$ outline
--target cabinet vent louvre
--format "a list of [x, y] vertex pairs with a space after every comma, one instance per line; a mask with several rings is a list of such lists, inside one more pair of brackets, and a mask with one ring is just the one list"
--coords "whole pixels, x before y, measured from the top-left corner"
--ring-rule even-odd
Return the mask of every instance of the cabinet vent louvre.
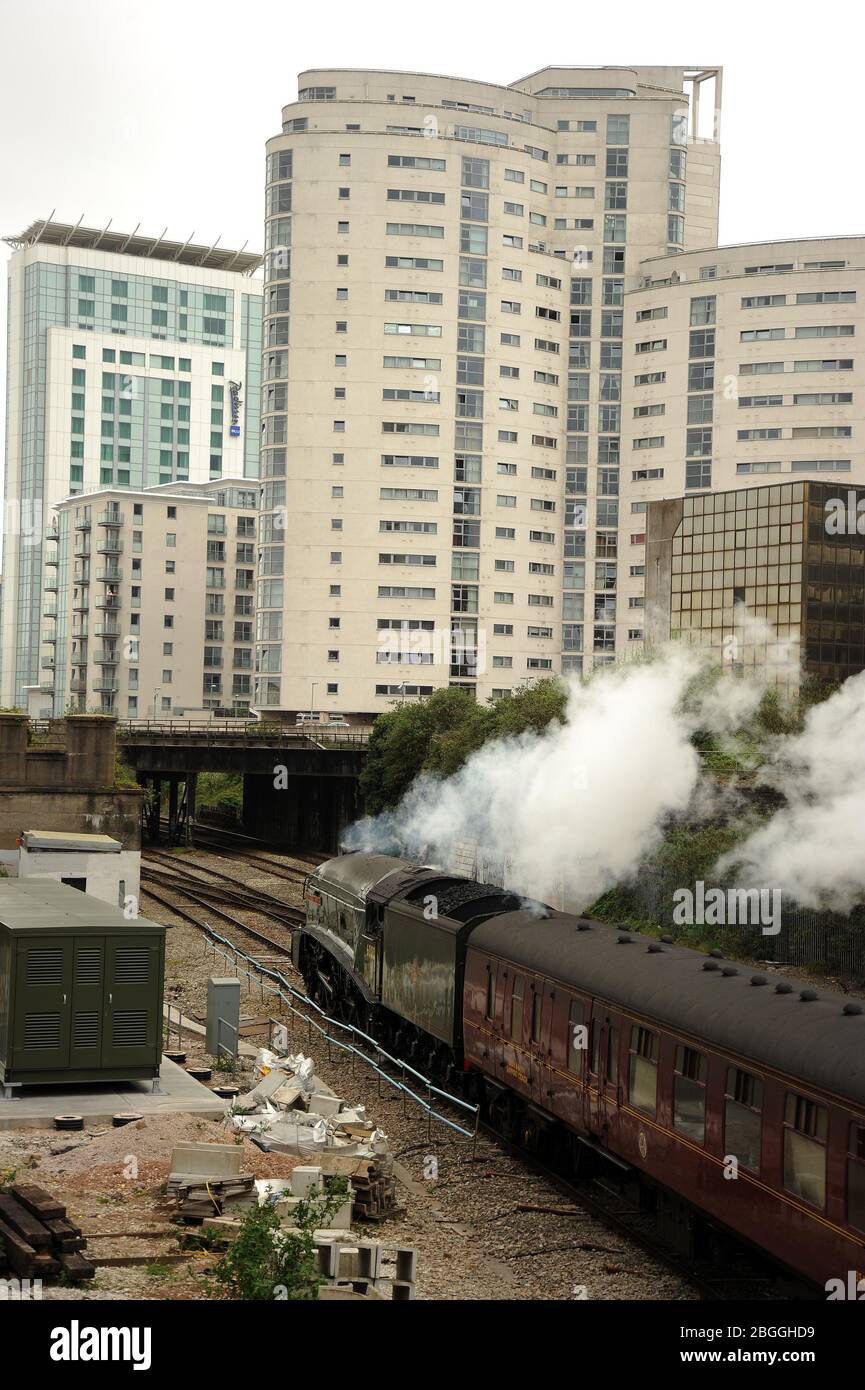
[[76, 959], [76, 965], [75, 984], [82, 986], [97, 986], [101, 983], [102, 963], [102, 947], [80, 947]]
[[113, 1044], [117, 1047], [141, 1047], [147, 1045], [147, 1011], [116, 1011], [113, 1017]]
[[60, 1045], [61, 1031], [61, 1021], [59, 1013], [29, 1013], [25, 1015], [24, 1045], [26, 1049], [55, 1049]]
[[75, 1015], [73, 1023], [72, 1046], [74, 1050], [98, 1048], [100, 1039], [100, 1017], [97, 1011], [90, 1012], [80, 1012]]
[[150, 951], [146, 948], [121, 947], [117, 950], [115, 965], [115, 981], [116, 985], [127, 984], [147, 984], [150, 974]]
[[33, 948], [27, 951], [26, 963], [26, 985], [38, 987], [61, 986], [63, 978], [63, 950], [54, 948], [41, 949]]

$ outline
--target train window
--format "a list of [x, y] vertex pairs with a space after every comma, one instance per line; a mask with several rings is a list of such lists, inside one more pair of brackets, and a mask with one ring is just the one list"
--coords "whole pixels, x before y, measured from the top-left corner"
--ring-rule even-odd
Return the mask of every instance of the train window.
[[784, 1188], [820, 1208], [825, 1207], [826, 1169], [826, 1143], [828, 1127], [828, 1113], [825, 1107], [794, 1093], [788, 1093], [785, 1106], [784, 1151]]
[[514, 976], [511, 1005], [511, 1022], [510, 1037], [521, 1042], [523, 1034], [523, 1005], [525, 981], [523, 976]]
[[727, 1072], [727, 1080], [725, 1098], [725, 1127], [724, 1136], [725, 1154], [735, 1156], [740, 1165], [754, 1172], [760, 1172], [761, 1152], [763, 1086], [758, 1078], [738, 1068], [730, 1067]]
[[567, 1064], [569, 1072], [579, 1075], [582, 1068], [582, 1058], [585, 1045], [585, 1032], [583, 1024], [583, 1007], [581, 1002], [577, 1000], [571, 1000], [569, 1012]]
[[675, 1074], [673, 1078], [673, 1127], [699, 1144], [706, 1143], [706, 1058], [692, 1047], [677, 1047]]
[[533, 988], [532, 995], [531, 1026], [531, 1038], [533, 1043], [539, 1043], [541, 1035], [542, 1003], [543, 996], [537, 988]]
[[637, 1108], [654, 1115], [657, 1107], [657, 1074], [658, 1036], [647, 1029], [635, 1025], [632, 1029], [629, 1072], [629, 1101]]
[[485, 1017], [490, 1020], [494, 1019], [495, 1009], [496, 987], [496, 971], [488, 965], [487, 987], [485, 1013]]
[[607, 1082], [614, 1086], [618, 1084], [619, 1062], [619, 1029], [610, 1025], [608, 1032], [606, 1065], [607, 1069]]
[[858, 1124], [854, 1122], [850, 1127], [849, 1154], [847, 1169], [848, 1186], [847, 1191], [847, 1217], [849, 1224], [861, 1231], [865, 1231], [865, 1124]]

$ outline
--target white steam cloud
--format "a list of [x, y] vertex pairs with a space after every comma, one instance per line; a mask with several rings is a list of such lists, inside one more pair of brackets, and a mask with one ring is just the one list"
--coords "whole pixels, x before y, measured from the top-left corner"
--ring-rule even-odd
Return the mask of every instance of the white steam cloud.
[[657, 844], [665, 817], [688, 809], [701, 781], [700, 759], [689, 739], [697, 725], [725, 732], [755, 709], [762, 691], [756, 683], [727, 676], [707, 689], [699, 710], [684, 711], [684, 691], [703, 664], [701, 653], [675, 646], [654, 663], [611, 666], [597, 673], [589, 684], [571, 683], [565, 721], [538, 735], [533, 732], [487, 743], [450, 779], [418, 778], [395, 810], [352, 826], [345, 847], [356, 849], [389, 849], [452, 871], [486, 874], [515, 891], [578, 911], [613, 884], [628, 877]]
[[738, 882], [776, 884], [786, 895], [804, 906], [846, 913], [865, 899], [865, 671], [848, 679], [837, 693], [808, 713], [802, 734], [777, 740], [770, 764], [761, 780], [781, 791], [787, 803], [764, 825], [718, 862], [720, 873], [734, 872]]

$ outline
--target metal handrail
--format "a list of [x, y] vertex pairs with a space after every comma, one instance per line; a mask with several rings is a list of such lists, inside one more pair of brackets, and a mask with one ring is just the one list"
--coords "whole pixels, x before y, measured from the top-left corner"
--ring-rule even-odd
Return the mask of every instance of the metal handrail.
[[370, 731], [365, 728], [329, 730], [326, 725], [317, 726], [309, 731], [280, 724], [258, 721], [223, 719], [164, 719], [139, 719], [118, 721], [117, 736], [122, 739], [144, 736], [156, 738], [194, 735], [205, 736], [230, 736], [257, 741], [274, 741], [304, 745], [328, 746], [333, 744], [364, 745], [369, 741]]

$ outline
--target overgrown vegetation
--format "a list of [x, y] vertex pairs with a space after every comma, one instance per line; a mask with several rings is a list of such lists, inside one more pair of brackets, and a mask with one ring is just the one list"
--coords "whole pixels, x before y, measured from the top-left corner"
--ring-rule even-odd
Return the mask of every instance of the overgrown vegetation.
[[220, 1291], [228, 1298], [245, 1301], [314, 1300], [323, 1281], [317, 1273], [313, 1237], [314, 1230], [326, 1225], [344, 1202], [348, 1193], [348, 1179], [340, 1175], [330, 1179], [328, 1189], [298, 1203], [294, 1210], [296, 1228], [284, 1228], [274, 1201], [249, 1208], [242, 1217], [240, 1228], [229, 1249], [213, 1268], [215, 1284], [208, 1292]]
[[[475, 751], [492, 739], [519, 735], [529, 730], [542, 734], [554, 721], [563, 723], [568, 695], [567, 685], [555, 677], [524, 686], [507, 696], [480, 705], [462, 688], [441, 689], [425, 700], [399, 703], [375, 720], [360, 786], [366, 813], [373, 816], [396, 805], [420, 772], [447, 778], [457, 772]], [[798, 694], [789, 698], [774, 686], [766, 690], [754, 715], [739, 729], [721, 739], [715, 734], [698, 730], [692, 740], [707, 770], [720, 773], [752, 772], [765, 761], [774, 737], [800, 732], [809, 710], [835, 692], [839, 684], [811, 676], [804, 677]], [[721, 666], [705, 668], [691, 681], [683, 697], [684, 710], [695, 710], [723, 675]], [[649, 661], [653, 659], [648, 652], [639, 659]]]
[[510, 695], [480, 705], [462, 688], [441, 689], [424, 701], [402, 703], [376, 719], [370, 739], [368, 758], [359, 783], [367, 813], [372, 815], [397, 804], [416, 776], [425, 771], [445, 778], [454, 774], [478, 748], [491, 739], [518, 735], [530, 729], [541, 734], [554, 720], [562, 723], [567, 702], [567, 687], [557, 679], [546, 679], [521, 688]]
[[213, 819], [223, 822], [241, 822], [243, 807], [243, 775], [238, 773], [203, 772], [198, 775], [196, 798], [196, 810], [199, 817], [206, 815]]

